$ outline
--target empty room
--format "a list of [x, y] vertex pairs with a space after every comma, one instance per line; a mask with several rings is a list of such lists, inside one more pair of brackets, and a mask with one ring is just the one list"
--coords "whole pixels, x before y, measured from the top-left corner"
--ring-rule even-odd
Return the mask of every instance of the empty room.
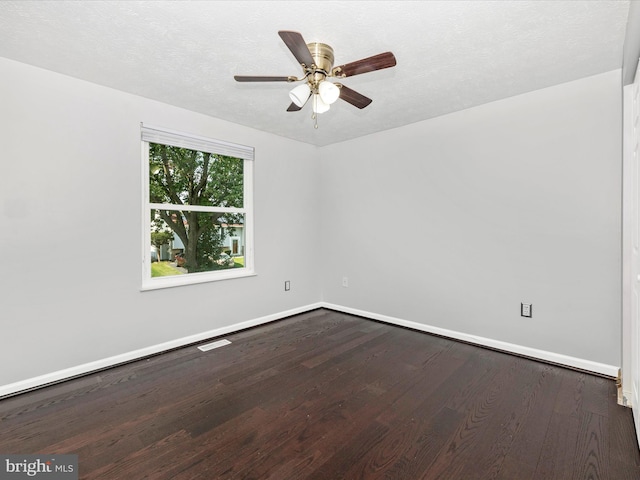
[[640, 165], [640, 2], [623, 0], [483, 1], [4, 1], [0, 1], [0, 239], [4, 272], [0, 294], [0, 479], [426, 479], [457, 480], [640, 479]]

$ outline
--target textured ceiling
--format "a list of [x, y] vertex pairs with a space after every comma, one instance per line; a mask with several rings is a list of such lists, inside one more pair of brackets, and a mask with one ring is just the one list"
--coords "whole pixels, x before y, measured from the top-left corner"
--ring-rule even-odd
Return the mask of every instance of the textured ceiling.
[[[621, 68], [629, 1], [523, 1], [290, 1], [188, 1], [139, 2], [121, 1], [0, 1], [0, 56], [30, 64], [265, 131], [317, 145], [325, 145], [400, 126], [545, 87]], [[342, 83], [373, 99], [373, 103], [361, 111], [341, 100], [319, 118], [319, 130], [314, 130], [308, 105], [300, 112], [288, 113], [290, 83], [239, 84], [233, 80], [233, 75], [300, 75], [301, 68], [277, 34], [278, 30], [299, 30], [307, 42], [324, 42], [334, 47], [337, 65], [391, 50], [397, 59], [397, 67], [344, 79]]]

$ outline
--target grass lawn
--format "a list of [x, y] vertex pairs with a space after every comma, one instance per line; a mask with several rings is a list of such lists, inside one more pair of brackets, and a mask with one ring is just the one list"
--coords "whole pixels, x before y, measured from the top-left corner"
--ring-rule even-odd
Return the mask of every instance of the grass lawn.
[[183, 272], [175, 268], [168, 262], [153, 262], [151, 265], [151, 276], [154, 277], [166, 276], [177, 275], [184, 273]]
[[[170, 262], [165, 261], [163, 262], [153, 262], [151, 265], [151, 276], [156, 277], [178, 275], [185, 273], [175, 268], [174, 268]], [[239, 268], [244, 267], [244, 256], [238, 257], [233, 257], [234, 261], [234, 268]]]

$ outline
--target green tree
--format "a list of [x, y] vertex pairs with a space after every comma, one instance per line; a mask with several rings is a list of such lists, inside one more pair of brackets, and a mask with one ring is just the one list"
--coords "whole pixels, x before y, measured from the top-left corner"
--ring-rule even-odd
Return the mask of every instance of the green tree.
[[232, 234], [230, 225], [242, 222], [242, 215], [224, 212], [197, 212], [190, 210], [188, 206], [243, 207], [243, 160], [236, 158], [165, 145], [150, 143], [149, 159], [150, 185], [150, 202], [171, 204], [185, 207], [180, 210], [157, 210], [151, 212], [152, 220], [156, 225], [156, 230], [160, 230], [165, 224], [179, 237], [185, 248], [186, 266], [190, 272], [206, 271], [218, 268], [216, 261], [221, 253], [225, 235]]

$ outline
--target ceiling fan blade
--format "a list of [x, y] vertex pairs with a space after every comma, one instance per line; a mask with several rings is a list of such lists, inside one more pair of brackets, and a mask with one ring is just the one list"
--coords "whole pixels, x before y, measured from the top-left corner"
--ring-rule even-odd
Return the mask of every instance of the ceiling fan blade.
[[396, 62], [395, 56], [390, 52], [386, 52], [333, 68], [332, 74], [337, 77], [347, 77], [379, 70], [395, 66]]
[[287, 76], [243, 76], [237, 75], [233, 78], [239, 82], [288, 82], [293, 81]]
[[357, 108], [362, 109], [369, 105], [373, 100], [343, 85], [340, 88], [340, 98], [345, 101], [357, 107]]
[[314, 62], [310, 52], [301, 34], [294, 31], [279, 31], [278, 34], [290, 50], [298, 62], [307, 66], [310, 67]]

